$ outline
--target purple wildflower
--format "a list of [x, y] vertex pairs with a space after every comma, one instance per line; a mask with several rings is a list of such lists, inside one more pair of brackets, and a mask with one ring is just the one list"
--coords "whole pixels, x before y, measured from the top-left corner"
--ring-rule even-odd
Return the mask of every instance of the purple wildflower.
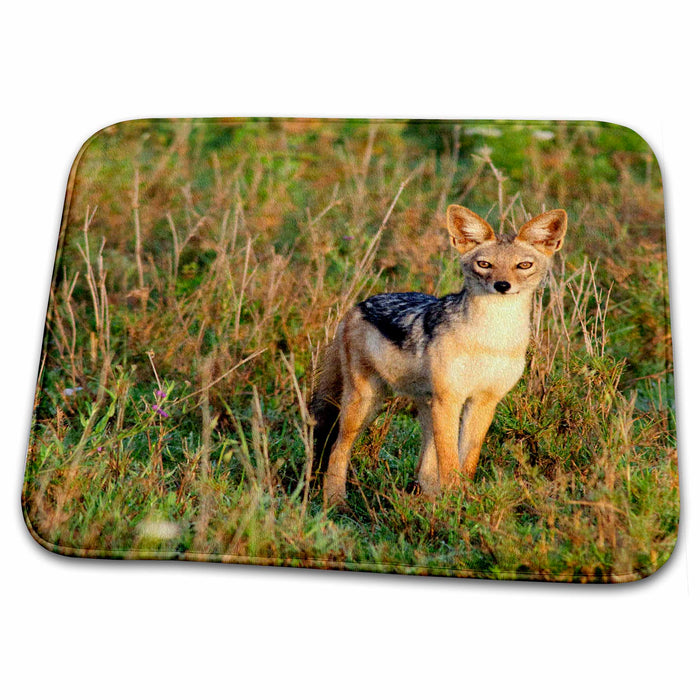
[[168, 418], [169, 414], [156, 404], [152, 404], [152, 410], [154, 411], [160, 416], [164, 418]]
[[[168, 418], [169, 414], [160, 406], [158, 402], [153, 404], [151, 408], [156, 413], [163, 418]], [[166, 392], [159, 388], [154, 393], [157, 401], [161, 400], [166, 398]]]

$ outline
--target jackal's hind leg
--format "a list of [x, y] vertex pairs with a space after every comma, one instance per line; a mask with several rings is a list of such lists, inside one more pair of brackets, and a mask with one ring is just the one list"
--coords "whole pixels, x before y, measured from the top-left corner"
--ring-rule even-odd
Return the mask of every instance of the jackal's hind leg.
[[359, 433], [366, 423], [372, 416], [377, 405], [381, 401], [382, 395], [378, 384], [367, 378], [354, 376], [348, 386], [344, 386], [339, 421], [339, 430], [337, 439], [330, 454], [326, 476], [324, 482], [324, 503], [328, 505], [339, 504], [345, 501], [348, 464], [353, 444]]

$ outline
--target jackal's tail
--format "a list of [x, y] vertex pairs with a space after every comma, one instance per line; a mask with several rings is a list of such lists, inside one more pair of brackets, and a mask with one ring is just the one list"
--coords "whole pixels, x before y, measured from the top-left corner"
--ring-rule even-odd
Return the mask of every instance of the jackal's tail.
[[340, 348], [340, 342], [337, 334], [335, 339], [328, 345], [322, 355], [320, 364], [314, 378], [312, 397], [309, 407], [310, 413], [315, 422], [314, 433], [314, 472], [318, 473], [326, 469], [329, 456], [338, 434], [338, 427], [343, 384], [342, 379]]

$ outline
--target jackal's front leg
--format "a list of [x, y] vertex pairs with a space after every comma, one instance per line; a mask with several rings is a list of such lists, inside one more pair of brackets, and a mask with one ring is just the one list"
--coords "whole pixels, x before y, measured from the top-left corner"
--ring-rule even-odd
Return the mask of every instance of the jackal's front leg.
[[462, 410], [461, 401], [449, 395], [445, 396], [433, 395], [431, 409], [432, 425], [438, 465], [439, 488], [453, 488], [459, 481], [460, 464], [458, 448], [460, 415]]
[[417, 477], [422, 493], [431, 496], [437, 495], [440, 485], [439, 480], [437, 454], [435, 444], [432, 421], [431, 408], [428, 403], [417, 404], [418, 416], [422, 431], [422, 446], [418, 464]]
[[459, 457], [464, 473], [470, 479], [474, 479], [483, 443], [487, 432], [492, 422], [499, 398], [487, 393], [482, 393], [474, 396], [465, 405], [463, 415], [459, 441]]

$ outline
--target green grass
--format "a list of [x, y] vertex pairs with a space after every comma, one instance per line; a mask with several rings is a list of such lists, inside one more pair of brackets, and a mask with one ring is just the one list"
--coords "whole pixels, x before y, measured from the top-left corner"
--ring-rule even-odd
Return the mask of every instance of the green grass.
[[[679, 508], [662, 192], [658, 165], [643, 141], [627, 129], [598, 124], [464, 124], [412, 122], [232, 120], [131, 122], [108, 128], [89, 141], [77, 163], [56, 265], [23, 494], [24, 511], [33, 533], [50, 549], [89, 556], [182, 558], [545, 580], [622, 581], [646, 576], [666, 561], [675, 544]], [[447, 203], [462, 203], [507, 229], [546, 208], [563, 207], [569, 212], [569, 234], [549, 285], [538, 298], [527, 372], [498, 408], [474, 482], [430, 502], [412, 492], [420, 435], [411, 404], [397, 398], [358, 441], [353, 455], [347, 510], [323, 510], [318, 482], [309, 478], [311, 430], [306, 410], [312, 370], [338, 319], [351, 304], [379, 290], [419, 290], [440, 295], [460, 288], [460, 274], [443, 226]]]

